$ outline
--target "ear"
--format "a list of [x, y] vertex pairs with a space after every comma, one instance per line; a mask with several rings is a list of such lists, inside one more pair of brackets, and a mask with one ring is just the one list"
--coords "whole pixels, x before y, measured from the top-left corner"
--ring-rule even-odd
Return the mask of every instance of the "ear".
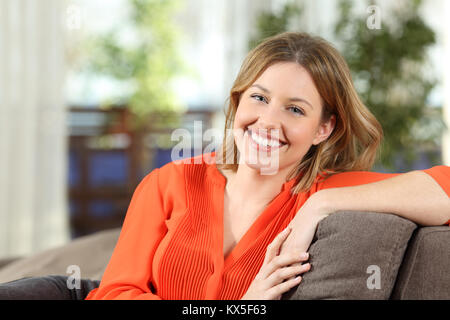
[[335, 127], [336, 119], [335, 115], [332, 115], [329, 120], [320, 124], [318, 130], [316, 134], [316, 136], [313, 141], [313, 145], [317, 145], [325, 140], [330, 136], [333, 131]]

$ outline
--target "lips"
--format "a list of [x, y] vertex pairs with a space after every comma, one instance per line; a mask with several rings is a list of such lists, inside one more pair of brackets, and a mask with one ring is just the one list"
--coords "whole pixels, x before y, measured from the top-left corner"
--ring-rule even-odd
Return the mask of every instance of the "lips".
[[281, 148], [285, 146], [287, 143], [277, 139], [268, 140], [254, 133], [252, 135], [252, 131], [248, 128], [247, 133], [250, 145], [255, 149], [259, 151], [268, 152], [270, 152]]
[[281, 145], [282, 146], [287, 144], [287, 142], [285, 141], [272, 136], [270, 133], [267, 133], [267, 130], [263, 130], [253, 129], [247, 128], [248, 133], [251, 138], [253, 132], [261, 138], [269, 141], [272, 140], [280, 143]]

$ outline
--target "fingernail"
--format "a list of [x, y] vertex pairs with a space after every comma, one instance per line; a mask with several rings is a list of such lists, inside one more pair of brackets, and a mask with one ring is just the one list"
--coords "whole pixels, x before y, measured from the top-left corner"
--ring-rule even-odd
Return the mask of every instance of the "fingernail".
[[302, 253], [301, 256], [301, 258], [308, 258], [309, 254], [310, 253]]

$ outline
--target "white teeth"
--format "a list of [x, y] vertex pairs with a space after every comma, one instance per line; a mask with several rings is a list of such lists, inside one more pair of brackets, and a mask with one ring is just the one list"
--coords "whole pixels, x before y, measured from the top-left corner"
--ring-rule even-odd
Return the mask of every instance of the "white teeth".
[[266, 147], [269, 146], [273, 147], [277, 147], [281, 146], [280, 142], [275, 140], [268, 140], [262, 137], [261, 137], [254, 132], [251, 132], [251, 136], [253, 140], [257, 142], [259, 144]]

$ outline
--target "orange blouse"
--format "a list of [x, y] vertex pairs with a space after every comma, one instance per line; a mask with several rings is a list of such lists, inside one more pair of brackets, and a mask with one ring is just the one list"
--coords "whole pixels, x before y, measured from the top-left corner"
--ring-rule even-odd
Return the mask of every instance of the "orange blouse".
[[[223, 214], [226, 179], [214, 164], [215, 151], [211, 153], [189, 158], [190, 163], [171, 162], [154, 170], [143, 179], [134, 192], [119, 238], [109, 263], [105, 271], [99, 287], [91, 291], [85, 299], [164, 299], [171, 300], [186, 299], [199, 300], [240, 299], [244, 294], [258, 272], [264, 259], [266, 248], [278, 233], [285, 228], [306, 200], [314, 193], [322, 189], [370, 183], [399, 175], [361, 171], [336, 174], [323, 181], [317, 179], [309, 192], [291, 195], [289, 191], [295, 182], [295, 178], [283, 184], [281, 191], [269, 204], [237, 244], [227, 256], [223, 257]], [[423, 171], [432, 176], [450, 197], [450, 166], [436, 166]]]

